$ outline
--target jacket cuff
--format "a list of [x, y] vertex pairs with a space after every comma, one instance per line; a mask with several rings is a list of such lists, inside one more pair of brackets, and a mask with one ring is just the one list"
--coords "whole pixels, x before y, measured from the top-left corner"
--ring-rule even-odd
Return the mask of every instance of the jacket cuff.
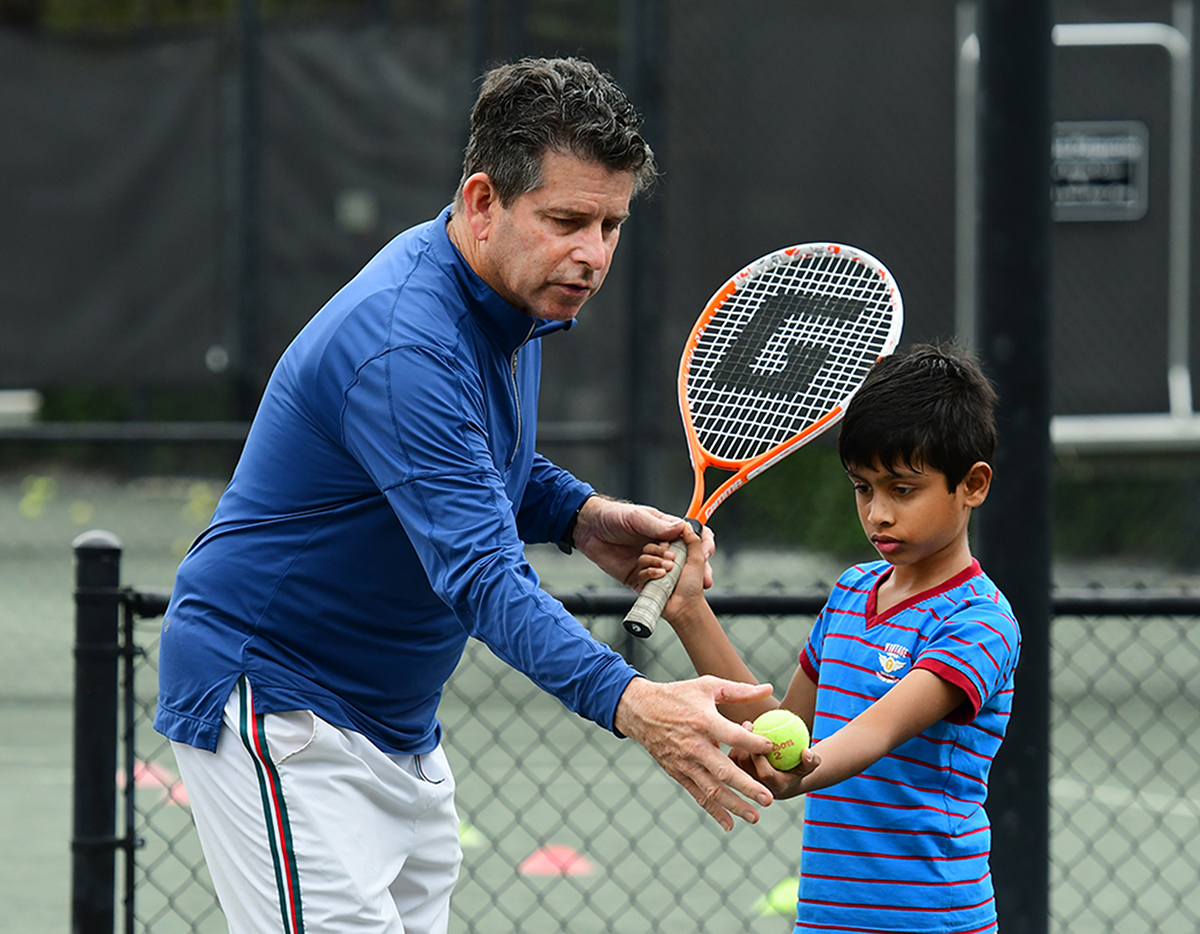
[[593, 491], [588, 493], [581, 499], [571, 515], [556, 545], [562, 553], [569, 555], [574, 551], [574, 537], [580, 513], [587, 500], [597, 494]]

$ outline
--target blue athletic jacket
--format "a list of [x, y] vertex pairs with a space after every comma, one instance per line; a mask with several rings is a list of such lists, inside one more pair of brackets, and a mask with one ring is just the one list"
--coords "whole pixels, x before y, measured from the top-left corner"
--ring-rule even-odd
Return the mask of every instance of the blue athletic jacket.
[[591, 488], [534, 452], [541, 335], [565, 326], [528, 317], [505, 302], [471, 270], [446, 235], [449, 208], [436, 219], [397, 236], [313, 318], [285, 352], [270, 379], [235, 473], [207, 529], [183, 558], [163, 624], [156, 728], [176, 741], [214, 750], [223, 706], [239, 675], [249, 676], [260, 713], [309, 708], [328, 721], [363, 733], [386, 752], [427, 753], [441, 740], [435, 713], [444, 686], [471, 635], [578, 713], [611, 730], [616, 703], [636, 671], [591, 635], [543, 590], [524, 556], [523, 543], [556, 541]]

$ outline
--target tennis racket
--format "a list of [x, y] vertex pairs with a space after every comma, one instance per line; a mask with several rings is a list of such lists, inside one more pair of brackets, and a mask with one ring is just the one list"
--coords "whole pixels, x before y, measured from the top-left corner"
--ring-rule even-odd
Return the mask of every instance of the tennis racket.
[[[809, 243], [785, 248], [760, 258], [736, 274], [709, 301], [692, 330], [684, 348], [678, 376], [679, 403], [694, 473], [694, 491], [686, 516], [697, 530], [736, 489], [836, 424], [876, 361], [896, 349], [903, 324], [902, 298], [891, 274], [878, 260], [863, 251], [841, 244]], [[670, 545], [677, 557], [670, 573], [647, 583], [624, 621], [625, 628], [639, 638], [650, 636], [682, 570], [686, 548], [681, 538]], [[705, 472], [709, 466], [735, 472], [705, 499]]]

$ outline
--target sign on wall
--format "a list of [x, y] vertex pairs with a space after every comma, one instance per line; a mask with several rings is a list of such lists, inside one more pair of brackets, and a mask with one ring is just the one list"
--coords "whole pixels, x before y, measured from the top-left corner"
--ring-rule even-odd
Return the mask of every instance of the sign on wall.
[[1128, 221], [1142, 219], [1147, 209], [1148, 128], [1143, 122], [1131, 121], [1087, 121], [1055, 122], [1052, 133], [1052, 210], [1055, 221]]

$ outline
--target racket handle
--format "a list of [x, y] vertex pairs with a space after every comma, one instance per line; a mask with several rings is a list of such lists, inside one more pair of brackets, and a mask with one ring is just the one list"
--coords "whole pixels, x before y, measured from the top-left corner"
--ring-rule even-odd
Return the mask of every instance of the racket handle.
[[[683, 539], [679, 538], [669, 544], [670, 549], [676, 555], [672, 567], [664, 577], [651, 580], [644, 585], [642, 591], [624, 619], [624, 629], [638, 638], [647, 638], [653, 634], [662, 611], [673, 592], [686, 562], [688, 549]], [[693, 519], [686, 520], [696, 533], [700, 534], [700, 523]]]

